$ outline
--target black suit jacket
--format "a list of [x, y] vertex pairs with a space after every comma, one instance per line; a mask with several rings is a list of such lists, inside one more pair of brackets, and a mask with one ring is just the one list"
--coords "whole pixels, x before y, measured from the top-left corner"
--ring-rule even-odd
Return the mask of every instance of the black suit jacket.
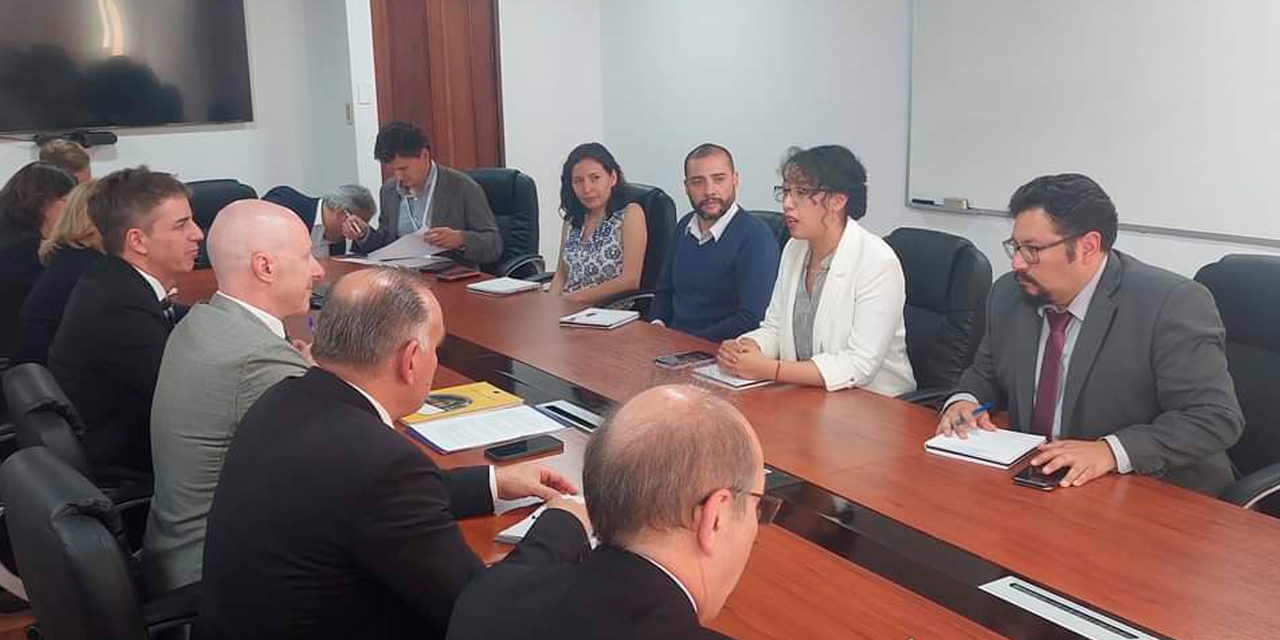
[[[262, 199], [285, 207], [295, 212], [302, 220], [310, 233], [315, 223], [315, 218], [321, 199], [307, 196], [289, 186], [276, 186], [263, 195]], [[331, 243], [329, 249], [329, 255], [344, 255], [347, 251], [348, 242], [344, 241]]]
[[456, 605], [448, 634], [448, 640], [538, 640], [554, 638], [560, 640], [724, 640], [727, 636], [701, 626], [685, 591], [659, 568], [646, 559], [619, 548], [606, 546], [593, 551], [583, 563], [546, 568], [511, 565], [495, 566], [468, 586]]
[[[486, 466], [441, 471], [407, 439], [382, 423], [370, 403], [355, 389], [329, 372], [314, 367], [304, 376], [281, 381], [260, 398], [243, 417], [227, 455], [209, 515], [204, 554], [199, 633], [204, 638], [442, 638], [459, 591], [484, 567], [459, 534], [454, 518], [490, 512], [492, 503]], [[586, 553], [586, 536], [580, 524], [569, 514], [557, 511], [547, 526], [532, 534], [502, 563], [542, 565], [571, 561]]]
[[61, 323], [49, 352], [49, 368], [85, 422], [86, 428], [82, 438], [90, 464], [94, 467], [118, 466], [149, 472], [151, 468], [149, 436], [150, 409], [164, 347], [172, 327], [153, 289], [131, 265], [117, 257], [109, 256], [86, 271], [70, 295]]
[[40, 237], [37, 232], [18, 229], [0, 221], [0, 358], [12, 357], [16, 350], [15, 343], [20, 309], [43, 269], [37, 258], [37, 253]]
[[17, 338], [13, 359], [17, 363], [29, 362], [46, 363], [49, 349], [57, 332], [71, 292], [89, 267], [104, 259], [105, 255], [100, 250], [67, 246], [55, 251], [22, 306], [19, 316]]

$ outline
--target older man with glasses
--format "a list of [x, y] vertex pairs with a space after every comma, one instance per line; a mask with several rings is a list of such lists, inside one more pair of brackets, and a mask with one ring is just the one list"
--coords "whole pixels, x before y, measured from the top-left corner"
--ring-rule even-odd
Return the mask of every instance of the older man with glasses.
[[559, 638], [564, 640], [723, 639], [723, 635], [702, 626], [717, 616], [742, 573], [760, 524], [771, 521], [781, 502], [765, 494], [762, 452], [757, 437], [743, 415], [723, 400], [690, 386], [664, 386], [645, 391], [626, 403], [613, 419], [594, 434], [585, 454], [583, 480], [587, 509], [601, 545], [581, 563], [532, 571], [498, 565], [467, 587], [455, 607], [447, 638], [454, 640]]
[[1011, 428], [1044, 435], [1048, 440], [1030, 461], [1046, 475], [1067, 469], [1060, 486], [1079, 486], [1111, 473], [1139, 473], [1215, 496], [1234, 480], [1226, 450], [1237, 441], [1245, 427], [1225, 358], [1225, 330], [1210, 293], [1194, 281], [1144, 263], [1113, 249], [1119, 220], [1113, 202], [1096, 182], [1079, 174], [1038, 177], [1015, 192], [1008, 207], [1014, 218], [1012, 237], [1004, 243], [1013, 270], [993, 284], [986, 332], [972, 366], [964, 373], [944, 408], [937, 432], [962, 437], [972, 428], [995, 429], [989, 415], [978, 410], [979, 401], [1008, 412]]

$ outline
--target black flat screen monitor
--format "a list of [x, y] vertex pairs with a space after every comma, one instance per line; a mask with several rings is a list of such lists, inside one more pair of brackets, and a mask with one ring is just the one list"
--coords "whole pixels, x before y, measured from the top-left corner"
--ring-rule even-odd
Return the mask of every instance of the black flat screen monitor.
[[0, 132], [54, 131], [103, 127], [138, 127], [177, 124], [241, 122], [253, 119], [243, 1], [239, 0], [0, 0]]

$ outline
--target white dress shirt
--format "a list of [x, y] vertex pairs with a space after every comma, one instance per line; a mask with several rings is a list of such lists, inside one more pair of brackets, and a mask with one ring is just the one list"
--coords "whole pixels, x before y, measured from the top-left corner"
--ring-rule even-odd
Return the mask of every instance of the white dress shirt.
[[130, 264], [144, 279], [150, 285], [159, 301], [163, 300], [167, 297], [168, 293], [165, 289], [163, 284], [155, 277], [134, 265]]
[[696, 212], [690, 219], [687, 225], [687, 231], [701, 246], [712, 241], [718, 241], [734, 216], [739, 211], [740, 207], [735, 201], [721, 217], [716, 220], [706, 233], [702, 231], [699, 217]]
[[229, 295], [219, 290], [216, 294], [221, 296], [241, 306], [251, 314], [266, 325], [271, 332], [282, 339], [286, 338], [284, 325], [282, 321], [269, 313], [235, 297]]
[[345, 237], [339, 240], [335, 241], [328, 240], [324, 235], [324, 226], [323, 222], [324, 202], [323, 198], [318, 201], [312, 229], [311, 230], [312, 254], [318, 260], [322, 260], [330, 256], [330, 246], [337, 242], [342, 242], [345, 254], [349, 249], [348, 241]]

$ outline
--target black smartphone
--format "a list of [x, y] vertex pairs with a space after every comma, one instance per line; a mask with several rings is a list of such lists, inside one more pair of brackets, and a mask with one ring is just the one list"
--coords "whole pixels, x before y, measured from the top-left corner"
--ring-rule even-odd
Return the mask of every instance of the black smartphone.
[[484, 453], [486, 458], [498, 462], [504, 462], [553, 452], [558, 453], [562, 452], [564, 447], [563, 442], [556, 438], [549, 435], [539, 435], [508, 443], [487, 448]]
[[1044, 491], [1051, 491], [1056, 488], [1069, 471], [1069, 467], [1064, 467], [1048, 475], [1041, 473], [1040, 467], [1029, 465], [1013, 477], [1013, 482], [1016, 484]]
[[479, 276], [482, 272], [466, 267], [458, 266], [437, 274], [436, 279], [441, 282], [451, 282]]
[[702, 351], [688, 351], [661, 356], [654, 359], [654, 363], [660, 367], [670, 369], [679, 369], [710, 362], [715, 361], [715, 356], [709, 353]]

